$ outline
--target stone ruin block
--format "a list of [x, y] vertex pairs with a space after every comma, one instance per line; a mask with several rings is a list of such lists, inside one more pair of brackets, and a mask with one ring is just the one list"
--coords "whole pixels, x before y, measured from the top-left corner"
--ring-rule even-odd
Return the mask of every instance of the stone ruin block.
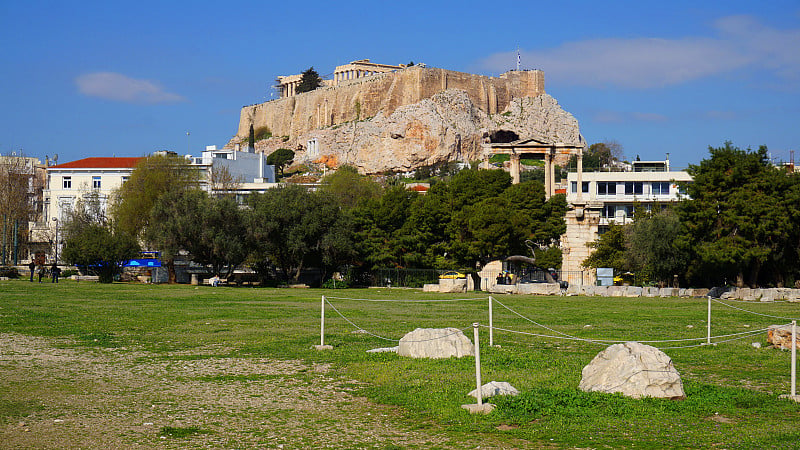
[[416, 358], [431, 358], [436, 359], [453, 357], [474, 356], [474, 347], [471, 341], [464, 335], [462, 331], [456, 328], [444, 328], [440, 329], [430, 328], [418, 328], [413, 331], [408, 333], [400, 339], [397, 352], [401, 356]]
[[[790, 350], [792, 345], [792, 325], [772, 325], [768, 327], [768, 333], [767, 340], [772, 348], [778, 348], [788, 350]], [[796, 341], [797, 348], [800, 349], [800, 325], [797, 328], [797, 334], [798, 338]]]
[[560, 286], [555, 283], [526, 283], [518, 285], [518, 294], [557, 295], [561, 294]]
[[439, 284], [424, 284], [423, 287], [423, 292], [439, 292]]
[[582, 378], [578, 388], [589, 393], [595, 391], [610, 393], [619, 393], [632, 398], [650, 397], [676, 399], [684, 399], [685, 395], [680, 375], [674, 367], [670, 358], [660, 350], [654, 347], [636, 342], [627, 342], [609, 346], [598, 354], [582, 371]]
[[627, 286], [624, 290], [624, 294], [622, 294], [626, 297], [639, 297], [642, 295], [643, 289], [642, 287], [634, 286]]
[[467, 288], [467, 280], [463, 278], [458, 279], [439, 279], [439, 292], [446, 293], [461, 293], [466, 292]]
[[660, 289], [659, 290], [659, 297], [677, 297], [679, 293], [679, 289], [675, 288], [662, 288]]

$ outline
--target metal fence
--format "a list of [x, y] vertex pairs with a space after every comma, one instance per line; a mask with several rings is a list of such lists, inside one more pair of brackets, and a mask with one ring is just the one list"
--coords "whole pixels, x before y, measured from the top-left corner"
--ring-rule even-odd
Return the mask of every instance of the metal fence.
[[[439, 276], [447, 271], [431, 269], [407, 269], [388, 268], [384, 269], [377, 269], [364, 274], [353, 284], [376, 287], [398, 287], [421, 288], [425, 284], [435, 284], [439, 282]], [[507, 277], [508, 272], [483, 272], [481, 278], [481, 284], [487, 284], [487, 286], [476, 286], [476, 289], [485, 289], [488, 285], [514, 283], [544, 283], [549, 282], [545, 270], [532, 270], [530, 271], [519, 271], [513, 272], [513, 277]], [[552, 281], [563, 282], [578, 286], [589, 284], [594, 284], [593, 270], [575, 271], [566, 271], [558, 270], [550, 272]], [[469, 278], [471, 274], [464, 274]]]
[[378, 269], [372, 272], [370, 278], [365, 280], [369, 286], [382, 287], [400, 287], [421, 288], [425, 284], [433, 284], [438, 283], [439, 276], [443, 271], [432, 269], [404, 269], [389, 268], [385, 269]]

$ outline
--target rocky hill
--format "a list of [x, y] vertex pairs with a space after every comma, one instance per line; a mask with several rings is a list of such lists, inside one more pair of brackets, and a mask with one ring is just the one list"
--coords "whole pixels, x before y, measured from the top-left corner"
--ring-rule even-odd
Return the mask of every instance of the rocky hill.
[[[239, 133], [230, 141], [229, 146], [239, 143], [246, 145], [249, 126], [267, 126], [274, 134], [283, 136], [256, 141], [256, 151], [270, 153], [278, 148], [289, 148], [296, 151], [295, 161], [325, 163], [333, 166], [343, 164], [353, 165], [363, 173], [377, 173], [391, 171], [408, 171], [424, 166], [450, 161], [473, 161], [482, 159], [481, 144], [485, 142], [506, 142], [515, 138], [536, 138], [550, 142], [583, 143], [577, 120], [561, 108], [555, 99], [543, 92], [543, 82], [536, 90], [518, 80], [503, 85], [493, 82], [499, 79], [469, 75], [479, 80], [466, 79], [470, 83], [458, 83], [436, 80], [442, 85], [462, 85], [458, 87], [441, 89], [427, 97], [416, 92], [417, 98], [398, 103], [385, 100], [398, 96], [397, 92], [380, 96], [371, 95], [372, 103], [363, 103], [359, 100], [365, 91], [357, 86], [355, 99], [347, 100], [357, 106], [354, 117], [346, 121], [342, 110], [320, 111], [320, 100], [308, 93], [285, 99], [280, 103], [262, 104], [243, 110]], [[305, 121], [298, 120], [311, 111], [321, 112], [322, 117], [310, 117]], [[343, 95], [340, 89], [326, 95]], [[317, 107], [302, 104], [317, 101]], [[317, 146], [308, 142], [313, 139]]]

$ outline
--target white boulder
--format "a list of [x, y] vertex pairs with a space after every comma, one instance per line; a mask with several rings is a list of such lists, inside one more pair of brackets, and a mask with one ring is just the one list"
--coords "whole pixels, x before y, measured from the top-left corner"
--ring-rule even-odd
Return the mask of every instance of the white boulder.
[[[510, 395], [514, 396], [519, 394], [519, 391], [507, 382], [502, 382], [492, 381], [481, 386], [481, 394], [483, 399], [499, 395]], [[477, 388], [467, 394], [477, 399], [478, 392]]]
[[596, 391], [610, 393], [621, 393], [626, 396], [634, 398], [649, 397], [679, 399], [686, 398], [680, 375], [674, 367], [670, 358], [660, 350], [654, 347], [636, 342], [627, 342], [612, 345], [601, 352], [582, 370], [582, 378], [578, 388], [584, 391]]
[[456, 328], [445, 328], [441, 329], [427, 328], [419, 328], [408, 333], [400, 339], [397, 351], [398, 355], [416, 358], [442, 358], [472, 356], [474, 355], [474, 347], [471, 341], [464, 335], [462, 331]]

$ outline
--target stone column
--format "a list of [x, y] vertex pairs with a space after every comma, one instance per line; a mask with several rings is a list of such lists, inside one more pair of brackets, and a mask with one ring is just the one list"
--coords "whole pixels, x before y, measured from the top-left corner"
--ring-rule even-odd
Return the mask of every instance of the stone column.
[[583, 176], [582, 155], [582, 149], [579, 149], [577, 156], [577, 199], [580, 203], [582, 200], [582, 185], [583, 179], [582, 181]]
[[551, 169], [551, 164], [552, 162], [549, 154], [547, 152], [544, 157], [545, 167], [544, 166], [545, 174], [545, 195], [546, 199], [550, 198], [552, 190], [552, 183], [553, 181], [551, 177], [552, 172]]
[[555, 192], [555, 168], [554, 159], [555, 161], [554, 149], [551, 149], [551, 152], [549, 156], [550, 164], [550, 189], [546, 198], [550, 198]]
[[520, 155], [515, 153], [510, 155], [510, 160], [511, 164], [510, 168], [512, 179], [512, 184], [520, 184]]

